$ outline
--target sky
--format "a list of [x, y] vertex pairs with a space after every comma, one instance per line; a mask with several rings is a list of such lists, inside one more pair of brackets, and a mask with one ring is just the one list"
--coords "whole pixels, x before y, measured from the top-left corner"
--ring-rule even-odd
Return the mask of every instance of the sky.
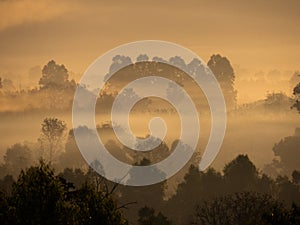
[[300, 1], [294, 0], [288, 1], [270, 0], [262, 1], [218, 1], [214, 0], [208, 1], [191, 0], [183, 1], [176, 0], [170, 1], [157, 0], [147, 1], [130, 0], [126, 1], [108, 0], [0, 0], [0, 74], [16, 74], [21, 78], [27, 74], [29, 69], [37, 65], [43, 66], [51, 59], [65, 65], [70, 70], [78, 74], [83, 73], [86, 69], [95, 59], [109, 50], [119, 45], [134, 41], [151, 39], [169, 41], [185, 46], [198, 54], [206, 63], [212, 54], [218, 53], [227, 57], [235, 68], [248, 71], [271, 70], [299, 70], [300, 46], [300, 28]]

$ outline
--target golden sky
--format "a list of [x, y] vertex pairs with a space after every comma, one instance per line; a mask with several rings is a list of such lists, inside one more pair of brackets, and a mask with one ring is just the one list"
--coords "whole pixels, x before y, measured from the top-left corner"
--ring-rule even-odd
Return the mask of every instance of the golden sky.
[[128, 42], [147, 39], [156, 39], [174, 42], [191, 49], [207, 62], [211, 54], [218, 53], [228, 57], [233, 65], [252, 70], [268, 70], [272, 69], [287, 70], [294, 70], [299, 69], [300, 60], [300, 1], [295, 0], [287, 1], [274, 0], [270, 1], [219, 1], [213, 0], [207, 1], [191, 0], [183, 1], [175, 0], [171, 1], [155, 0], [149, 1], [133, 0], [127, 1], [103, 0], [0, 0], [0, 73], [9, 72], [21, 74], [28, 73], [28, 69], [36, 65], [43, 65], [52, 59], [64, 64], [71, 70], [78, 73], [82, 73], [94, 59], [114, 47]]

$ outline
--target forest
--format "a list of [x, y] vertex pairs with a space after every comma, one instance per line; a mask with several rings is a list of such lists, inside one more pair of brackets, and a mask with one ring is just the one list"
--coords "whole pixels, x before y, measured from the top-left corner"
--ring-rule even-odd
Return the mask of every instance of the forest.
[[[300, 104], [300, 74], [296, 71], [290, 78], [290, 93], [278, 92], [267, 93], [265, 98], [245, 104], [239, 104], [237, 100], [238, 91], [235, 86], [237, 75], [228, 58], [216, 54], [211, 56], [207, 64], [215, 75], [223, 91], [228, 111], [228, 124], [226, 136], [220, 153], [214, 164], [206, 171], [198, 171], [198, 165], [210, 125], [204, 118], [204, 135], [200, 140], [197, 151], [184, 169], [167, 181], [147, 186], [133, 187], [112, 182], [101, 176], [86, 163], [76, 144], [74, 131], [85, 128], [71, 128], [71, 112], [73, 97], [77, 84], [70, 76], [68, 69], [63, 65], [51, 60], [39, 71], [40, 75], [35, 87], [17, 89], [9, 78], [0, 77], [1, 129], [1, 149], [3, 157], [0, 166], [0, 224], [125, 224], [156, 225], [178, 224], [217, 225], [236, 225], [279, 224], [291, 225], [300, 224], [300, 165], [299, 161], [300, 131], [296, 124], [299, 120]], [[119, 54], [113, 58], [109, 73], [116, 73], [120, 76], [108, 81], [104, 89], [97, 98], [96, 113], [98, 134], [112, 154], [118, 159], [133, 165], [147, 166], [168, 156], [179, 142], [177, 138], [176, 112], [170, 105], [153, 98], [148, 98], [140, 102], [133, 110], [132, 126], [145, 123], [154, 115], [165, 117], [168, 125], [172, 126], [172, 133], [155, 149], [149, 153], [137, 153], [120, 144], [114, 136], [111, 124], [108, 120], [111, 106], [119, 90], [135, 72], [140, 72], [139, 67], [128, 68], [131, 72], [117, 70], [125, 64], [138, 64], [140, 60], [150, 60], [147, 55], [142, 54], [135, 60]], [[200, 117], [208, 118], [207, 105], [200, 92], [194, 89], [184, 75], [180, 75], [176, 81], [191, 91], [191, 96], [199, 103]], [[160, 59], [162, 63], [167, 62], [171, 65], [191, 71], [201, 70], [204, 66], [196, 60], [186, 62], [178, 56], [168, 59]], [[134, 98], [137, 94], [129, 89], [125, 92], [128, 98]], [[148, 133], [143, 126], [135, 131], [142, 136]], [[171, 85], [167, 92], [172, 96], [179, 93]], [[97, 167], [101, 167], [100, 163], [95, 162]], [[152, 68], [150, 62], [146, 68]]]

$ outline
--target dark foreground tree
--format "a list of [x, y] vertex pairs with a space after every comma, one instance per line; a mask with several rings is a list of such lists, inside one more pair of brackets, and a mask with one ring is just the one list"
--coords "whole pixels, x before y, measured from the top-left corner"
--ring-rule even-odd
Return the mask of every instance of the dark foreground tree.
[[259, 225], [283, 224], [287, 225], [294, 224], [300, 224], [298, 223], [292, 223], [290, 222], [296, 220], [296, 216], [291, 216], [289, 211], [284, 208], [284, 206], [272, 198], [271, 196], [248, 192], [242, 193], [237, 193], [233, 195], [229, 195], [217, 198], [209, 202], [205, 202], [197, 206], [195, 216], [193, 222], [190, 224], [199, 225], [254, 225], [261, 224]]
[[43, 225], [66, 224], [108, 225], [127, 224], [127, 222], [123, 217], [111, 195], [102, 191], [98, 191], [92, 186], [87, 184], [76, 190], [73, 190], [73, 185], [62, 178], [55, 175], [53, 170], [45, 162], [40, 162], [39, 166], [31, 167], [25, 171], [22, 171], [18, 179], [13, 185], [12, 195], [9, 197], [2, 192], [0, 196], [0, 212], [1, 224]]

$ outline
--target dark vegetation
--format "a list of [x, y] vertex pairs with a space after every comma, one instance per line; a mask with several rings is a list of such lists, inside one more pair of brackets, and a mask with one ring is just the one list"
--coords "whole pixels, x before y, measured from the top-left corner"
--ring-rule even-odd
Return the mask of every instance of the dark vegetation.
[[[221, 172], [211, 168], [203, 172], [199, 171], [196, 165], [192, 163], [184, 177], [177, 184], [174, 193], [167, 193], [169, 183], [165, 182], [153, 185], [141, 187], [132, 187], [115, 184], [100, 176], [87, 165], [81, 155], [76, 145], [73, 130], [68, 130], [65, 122], [55, 117], [46, 117], [41, 124], [41, 134], [37, 139], [36, 143], [16, 143], [8, 148], [0, 166], [0, 224], [12, 224], [114, 224], [166, 225], [170, 224], [229, 225], [233, 224], [248, 225], [267, 225], [276, 224], [293, 225], [300, 224], [300, 165], [299, 160], [300, 132], [297, 128], [293, 136], [286, 137], [274, 144], [273, 150], [275, 157], [272, 163], [267, 165], [262, 172], [253, 164], [247, 155], [239, 155], [225, 165]], [[38, 88], [26, 91], [14, 92], [7, 91], [10, 84], [8, 80], [0, 79], [1, 98], [5, 98], [11, 101], [15, 98], [21, 99], [34, 96], [41, 101], [27, 105], [23, 110], [57, 109], [62, 110], [70, 109], [72, 98], [67, 97], [73, 95], [76, 85], [73, 80], [69, 81], [67, 69], [51, 60], [43, 69]], [[234, 88], [235, 73], [228, 59], [219, 55], [213, 55], [209, 61], [208, 65], [215, 74], [225, 94], [226, 101], [231, 110], [241, 110], [236, 104], [236, 98], [237, 92]], [[262, 104], [265, 109], [272, 111], [288, 110], [291, 106], [300, 112], [299, 100], [300, 92], [300, 84], [294, 84], [293, 97], [289, 97], [283, 93], [273, 93], [268, 95]], [[116, 56], [110, 71], [118, 70], [119, 64], [131, 62], [130, 58], [123, 56]], [[197, 68], [197, 61], [187, 65], [178, 56], [169, 60], [175, 65], [186, 66], [191, 70]], [[111, 103], [114, 93], [104, 93], [99, 94], [100, 101]], [[152, 159], [138, 157], [138, 165], [149, 165]], [[164, 153], [170, 149], [166, 144], [161, 146]], [[253, 105], [241, 106], [243, 110], [249, 110]], [[139, 60], [145, 60], [147, 55], [140, 55]], [[109, 142], [110, 146], [114, 146], [114, 142]], [[99, 128], [106, 129], [106, 125]]]

